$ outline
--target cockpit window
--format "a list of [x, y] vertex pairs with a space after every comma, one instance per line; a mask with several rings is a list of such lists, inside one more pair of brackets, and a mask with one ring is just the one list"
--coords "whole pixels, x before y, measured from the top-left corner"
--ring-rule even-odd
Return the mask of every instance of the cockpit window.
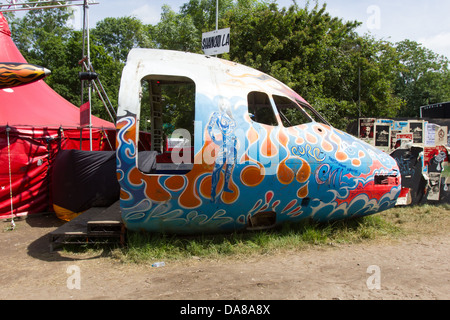
[[296, 100], [295, 102], [287, 97], [276, 95], [272, 95], [273, 99], [276, 106], [282, 122], [284, 127], [290, 127], [300, 125], [305, 123], [314, 122], [318, 122], [323, 123], [329, 125], [329, 124], [317, 111], [307, 104]]
[[278, 125], [268, 94], [261, 92], [253, 91], [248, 94], [248, 111], [251, 119], [256, 122], [272, 126], [276, 126]]
[[329, 122], [324, 119], [320, 114], [321, 113], [317, 112], [314, 108], [313, 109], [310, 105], [297, 101], [305, 110], [316, 122], [318, 122], [331, 126]]
[[299, 105], [298, 105], [293, 101], [286, 97], [275, 95], [273, 95], [273, 98], [282, 122], [285, 127], [290, 127], [314, 121]]

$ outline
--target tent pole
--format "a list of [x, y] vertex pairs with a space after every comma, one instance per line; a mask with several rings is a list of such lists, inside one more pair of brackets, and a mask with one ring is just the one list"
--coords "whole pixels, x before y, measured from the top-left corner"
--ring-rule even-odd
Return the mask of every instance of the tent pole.
[[[89, 19], [89, 10], [88, 1], [84, 0], [84, 32], [86, 37], [85, 42], [86, 40], [87, 54], [87, 63], [88, 67], [91, 64], [90, 59], [90, 42]], [[92, 113], [92, 80], [89, 80], [88, 90], [89, 112], [89, 135], [90, 147], [90, 151], [92, 151], [92, 121], [91, 117]], [[87, 68], [86, 71], [88, 71]]]
[[[83, 32], [82, 51], [82, 56], [80, 61], [83, 61], [85, 57], [85, 41], [86, 25], [86, 21], [85, 17], [86, 11], [86, 7], [87, 6], [83, 5]], [[81, 106], [84, 102], [84, 81], [81, 81]], [[83, 69], [83, 66], [82, 67]]]
[[[91, 152], [93, 148], [92, 143], [92, 100], [91, 102], [92, 96], [92, 79], [89, 84], [89, 120], [90, 140], [90, 150]], [[91, 64], [90, 57], [90, 42], [89, 21], [89, 8], [87, 5], [87, 0], [84, 1], [86, 1], [86, 5], [87, 11], [86, 9], [87, 23], [87, 38], [88, 62], [89, 66]]]

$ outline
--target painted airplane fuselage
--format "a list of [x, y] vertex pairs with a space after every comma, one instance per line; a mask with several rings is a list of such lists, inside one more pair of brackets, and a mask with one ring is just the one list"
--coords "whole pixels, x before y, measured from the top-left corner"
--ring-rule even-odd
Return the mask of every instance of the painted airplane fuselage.
[[[290, 127], [283, 126], [276, 108], [273, 108], [279, 125], [267, 125], [253, 121], [248, 110], [247, 96], [251, 90], [284, 97], [307, 104], [305, 100], [282, 83], [256, 70], [226, 60], [187, 53], [147, 49], [132, 49], [123, 72], [120, 90], [117, 126], [117, 174], [121, 189], [120, 203], [123, 221], [128, 229], [187, 234], [198, 233], [224, 232], [279, 225], [285, 222], [295, 222], [309, 217], [320, 222], [373, 214], [393, 207], [401, 190], [400, 175], [396, 161], [387, 154], [327, 124], [313, 121]], [[194, 164], [189, 172], [182, 174], [145, 174], [138, 169], [138, 135], [139, 129], [141, 80], [149, 75], [164, 75], [190, 78], [195, 84], [195, 111]]]

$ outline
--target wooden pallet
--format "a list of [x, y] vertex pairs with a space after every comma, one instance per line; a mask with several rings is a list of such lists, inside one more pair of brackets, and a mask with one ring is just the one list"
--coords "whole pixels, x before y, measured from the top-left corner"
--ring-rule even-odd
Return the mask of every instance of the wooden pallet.
[[72, 220], [63, 225], [49, 234], [50, 250], [51, 251], [60, 246], [67, 244], [74, 244], [78, 245], [87, 244], [97, 244], [118, 243], [123, 245], [125, 240], [125, 227], [121, 219], [119, 200], [117, 202], [107, 208], [91, 208]]

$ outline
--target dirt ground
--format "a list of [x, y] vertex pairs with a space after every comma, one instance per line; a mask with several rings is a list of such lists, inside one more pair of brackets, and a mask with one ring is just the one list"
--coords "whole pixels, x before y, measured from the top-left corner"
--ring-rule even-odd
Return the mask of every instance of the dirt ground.
[[275, 254], [246, 258], [216, 261], [194, 259], [183, 262], [167, 263], [165, 267], [156, 268], [146, 265], [124, 264], [110, 257], [101, 255], [72, 254], [62, 251], [49, 252], [49, 233], [63, 223], [52, 215], [41, 215], [17, 221], [15, 230], [6, 232], [9, 222], [0, 221], [0, 299], [17, 300], [33, 299], [46, 300], [75, 299], [119, 299], [186, 300], [300, 300], [311, 299], [332, 300], [336, 299], [355, 300], [403, 299], [410, 300], [440, 299], [445, 300], [450, 299], [450, 238], [447, 232], [436, 235], [419, 235], [409, 236], [400, 240], [374, 241], [365, 244], [337, 245], [326, 247], [317, 247], [287, 254]]

